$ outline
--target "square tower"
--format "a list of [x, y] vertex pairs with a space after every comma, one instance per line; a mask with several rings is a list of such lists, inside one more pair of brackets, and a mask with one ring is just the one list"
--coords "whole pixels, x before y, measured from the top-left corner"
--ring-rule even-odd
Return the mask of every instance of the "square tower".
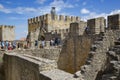
[[120, 14], [114, 14], [116, 15], [111, 15], [107, 17], [108, 19], [108, 28], [113, 30], [117, 30], [120, 29]]
[[14, 26], [4, 25], [0, 25], [0, 40], [4, 41], [9, 40], [7, 41], [11, 41], [15, 40], [15, 27]]
[[99, 34], [100, 32], [104, 32], [105, 31], [106, 21], [104, 17], [98, 17], [100, 18], [89, 19], [87, 22], [87, 27], [88, 27], [91, 34]]

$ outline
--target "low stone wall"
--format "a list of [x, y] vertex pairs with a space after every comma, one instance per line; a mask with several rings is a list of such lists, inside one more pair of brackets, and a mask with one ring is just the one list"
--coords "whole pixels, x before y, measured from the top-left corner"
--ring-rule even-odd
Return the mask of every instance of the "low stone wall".
[[82, 78], [78, 77], [79, 78], [75, 78], [74, 75], [61, 70], [57, 69], [57, 65], [55, 61], [54, 60], [50, 60], [41, 58], [35, 57], [28, 55], [22, 55], [14, 53], [9, 53], [8, 55], [8, 53], [4, 55], [4, 62], [5, 76], [5, 80], [82, 80]]
[[39, 72], [51, 69], [53, 69], [57, 68], [57, 66], [55, 62], [55, 61], [48, 60], [44, 59], [40, 59], [39, 57], [39, 59], [28, 55], [20, 55], [13, 53], [8, 53], [10, 54], [5, 54], [4, 57], [4, 62], [5, 76], [5, 80], [41, 80], [39, 76]]
[[57, 61], [60, 53], [61, 51], [61, 49], [59, 48], [54, 48], [50, 49], [40, 49], [26, 50], [21, 50], [11, 51], [14, 52], [21, 54], [27, 54], [32, 56], [44, 58], [52, 60], [56, 60]]

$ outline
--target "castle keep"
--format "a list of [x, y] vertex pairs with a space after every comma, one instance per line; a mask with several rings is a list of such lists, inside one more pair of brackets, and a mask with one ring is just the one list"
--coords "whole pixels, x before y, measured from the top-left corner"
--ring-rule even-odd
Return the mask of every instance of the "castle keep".
[[15, 27], [14, 26], [4, 25], [0, 25], [0, 40], [6, 41], [5, 40], [11, 41], [15, 40]]
[[71, 22], [75, 22], [78, 21], [79, 23], [80, 19], [81, 18], [73, 16], [69, 16], [57, 15], [55, 12], [55, 7], [53, 7], [51, 11], [51, 14], [47, 14], [40, 16], [29, 19], [28, 20], [28, 31], [31, 38], [31, 41], [38, 40], [41, 36], [45, 36], [45, 33], [49, 33], [54, 34], [54, 33], [61, 34], [61, 36], [65, 37], [63, 36], [67, 35], [65, 34], [69, 32], [69, 26]]

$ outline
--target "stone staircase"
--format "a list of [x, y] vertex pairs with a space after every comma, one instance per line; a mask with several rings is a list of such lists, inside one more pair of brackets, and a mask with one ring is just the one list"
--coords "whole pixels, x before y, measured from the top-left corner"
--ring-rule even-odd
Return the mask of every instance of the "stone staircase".
[[102, 80], [120, 80], [120, 37], [116, 42], [115, 40], [115, 45], [109, 49], [108, 54], [107, 52], [109, 62], [109, 66], [106, 68], [109, 69], [105, 72], [107, 73], [102, 76]]
[[81, 67], [81, 74], [83, 75], [84, 79], [85, 80], [100, 80], [102, 79], [98, 79], [96, 78], [100, 76], [99, 75], [103, 72], [104, 72], [105, 68], [107, 67], [105, 66], [107, 61], [107, 56], [106, 52], [108, 51], [110, 46], [111, 46], [113, 41], [112, 40], [108, 40], [112, 37], [114, 36], [111, 36], [112, 34], [113, 33], [109, 34], [111, 32], [107, 32], [105, 33], [103, 35], [103, 33], [97, 36], [97, 39], [96, 37], [91, 47], [91, 49], [89, 53], [88, 57], [86, 61], [86, 64], [85, 65]]

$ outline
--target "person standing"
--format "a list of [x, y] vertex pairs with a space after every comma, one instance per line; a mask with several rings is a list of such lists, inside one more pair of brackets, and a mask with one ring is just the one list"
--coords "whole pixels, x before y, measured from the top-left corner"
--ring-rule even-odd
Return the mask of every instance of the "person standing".
[[38, 48], [38, 42], [39, 41], [35, 40], [35, 48]]
[[4, 41], [1, 41], [1, 47], [3, 50], [5, 46]]
[[43, 39], [41, 43], [42, 43], [42, 48], [46, 47], [45, 46], [45, 41]]
[[6, 40], [5, 42], [6, 50], [8, 50], [9, 42]]

